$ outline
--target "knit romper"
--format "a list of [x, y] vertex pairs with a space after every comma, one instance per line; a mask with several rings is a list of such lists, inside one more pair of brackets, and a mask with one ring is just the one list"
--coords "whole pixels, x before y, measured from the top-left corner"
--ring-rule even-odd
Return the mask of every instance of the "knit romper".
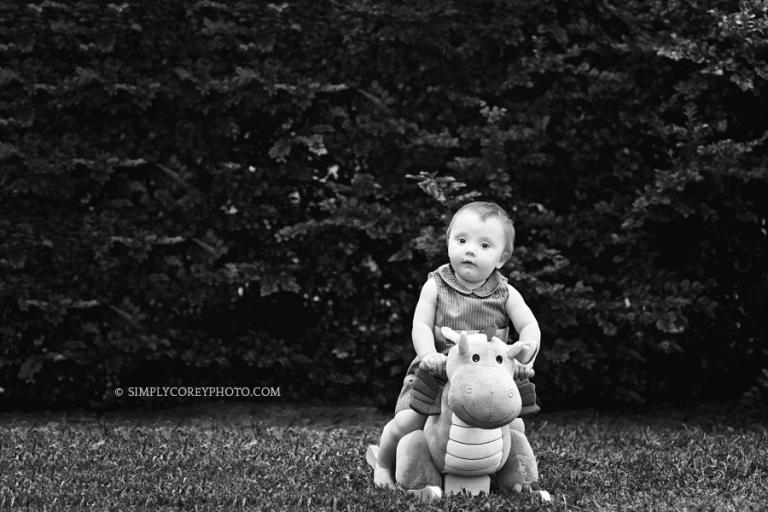
[[[490, 327], [495, 329], [495, 336], [506, 342], [508, 335], [508, 326], [509, 322], [505, 307], [508, 297], [507, 279], [497, 271], [493, 272], [483, 285], [473, 290], [469, 290], [458, 281], [450, 264], [445, 264], [429, 274], [429, 279], [433, 279], [437, 286], [437, 294], [434, 332], [436, 351], [447, 354], [453, 343], [442, 335], [439, 328], [446, 326], [456, 331], [466, 331], [467, 333], [490, 332]], [[417, 356], [409, 366], [395, 408], [395, 413], [410, 408], [413, 392], [413, 385], [420, 360]], [[535, 406], [535, 394], [532, 400]], [[439, 405], [439, 394], [437, 398]]]

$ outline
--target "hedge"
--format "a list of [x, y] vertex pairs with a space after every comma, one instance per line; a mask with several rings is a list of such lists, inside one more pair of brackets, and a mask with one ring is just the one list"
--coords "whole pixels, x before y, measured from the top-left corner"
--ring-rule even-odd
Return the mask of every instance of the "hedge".
[[0, 162], [0, 384], [4, 407], [118, 403], [111, 391], [118, 385], [280, 385], [283, 399], [392, 403], [411, 356], [410, 323], [418, 292], [429, 271], [446, 260], [443, 234], [453, 208], [474, 197], [494, 200], [508, 208], [518, 226], [516, 252], [504, 271], [532, 307], [544, 331], [536, 381], [544, 408], [708, 401], [760, 403], [768, 397], [766, 179], [768, 10], [765, 2], [421, 1], [166, 2], [4, 2], [0, 8]]

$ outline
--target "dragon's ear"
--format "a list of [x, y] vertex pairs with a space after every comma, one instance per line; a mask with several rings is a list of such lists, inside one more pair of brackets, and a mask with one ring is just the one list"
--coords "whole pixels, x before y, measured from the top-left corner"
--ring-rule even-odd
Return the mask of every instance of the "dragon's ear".
[[468, 354], [470, 350], [469, 345], [468, 338], [465, 332], [462, 332], [460, 336], [458, 341], [459, 353], [460, 355], [464, 355]]
[[460, 335], [455, 331], [453, 329], [443, 326], [440, 330], [443, 336], [447, 339], [455, 343], [457, 343], [459, 339]]
[[523, 342], [519, 341], [507, 347], [507, 354], [509, 359], [513, 359], [521, 352], [529, 346]]

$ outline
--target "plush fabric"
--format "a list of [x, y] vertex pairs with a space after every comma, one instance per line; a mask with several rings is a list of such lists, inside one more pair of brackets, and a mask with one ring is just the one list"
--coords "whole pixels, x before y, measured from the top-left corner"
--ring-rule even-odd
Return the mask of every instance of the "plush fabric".
[[[514, 357], [522, 348], [521, 344], [508, 345], [495, 337], [490, 342], [484, 333], [459, 334], [449, 329], [444, 329], [445, 336], [457, 344], [449, 351], [446, 367], [447, 382], [443, 389], [438, 413], [428, 418], [423, 429], [409, 434], [401, 440], [397, 450], [396, 467], [396, 481], [400, 487], [413, 491], [443, 485], [435, 475], [457, 475], [450, 481], [465, 482], [475, 490], [488, 488], [483, 486], [484, 478], [494, 475], [502, 492], [538, 489], [538, 469], [534, 454], [517, 419], [522, 409], [520, 392], [514, 378]], [[423, 378], [420, 384], [414, 384], [414, 395], [426, 395], [422, 401], [426, 411], [433, 406], [428, 397], [439, 387], [437, 383]]]

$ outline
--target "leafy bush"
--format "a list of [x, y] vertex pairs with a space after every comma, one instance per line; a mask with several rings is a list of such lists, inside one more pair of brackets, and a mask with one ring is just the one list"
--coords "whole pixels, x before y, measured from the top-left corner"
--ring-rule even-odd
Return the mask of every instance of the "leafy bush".
[[768, 12], [764, 2], [628, 2], [620, 6], [575, 2], [459, 2], [435, 0], [414, 4], [366, 0], [353, 3], [181, 2], [105, 4], [99, 2], [2, 4], [2, 90], [0, 201], [1, 380], [7, 405], [109, 401], [113, 386], [179, 383], [280, 385], [286, 397], [339, 400], [371, 396], [378, 404], [392, 403], [410, 357], [410, 317], [426, 273], [444, 261], [443, 231], [454, 206], [477, 196], [500, 202], [512, 212], [518, 227], [517, 251], [505, 270], [533, 308], [542, 326], [544, 351], [537, 365], [539, 393], [546, 407], [693, 400], [760, 399], [766, 395], [766, 163], [765, 101]]

